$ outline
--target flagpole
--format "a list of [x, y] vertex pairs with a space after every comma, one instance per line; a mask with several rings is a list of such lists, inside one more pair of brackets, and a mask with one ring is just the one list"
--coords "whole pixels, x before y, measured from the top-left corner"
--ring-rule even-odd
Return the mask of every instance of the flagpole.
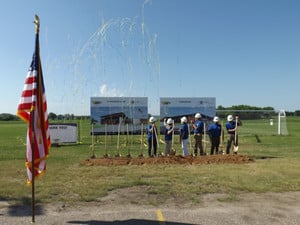
[[[35, 110], [32, 110], [31, 113], [32, 131], [32, 143], [31, 147], [32, 151], [32, 172], [31, 170], [32, 178], [32, 185], [31, 183], [32, 189], [32, 224], [34, 225], [35, 223], [35, 167], [34, 169], [35, 161], [34, 151], [35, 153], [34, 145], [35, 147], [34, 139], [35, 141], [35, 129], [34, 125], [35, 115]], [[37, 36], [39, 33], [40, 21], [38, 16], [36, 15], [35, 14], [35, 19], [33, 22], [35, 25], [35, 32]], [[40, 64], [38, 67], [38, 71], [40, 68]], [[36, 85], [40, 85], [38, 81]], [[37, 87], [37, 90], [39, 90], [39, 87]], [[38, 55], [40, 53], [38, 52], [37, 52]], [[38, 59], [38, 63], [40, 63], [39, 61]], [[37, 50], [39, 51], [39, 49]]]
[[34, 160], [35, 162], [34, 149], [35, 144], [34, 142], [35, 136], [34, 127], [35, 111], [34, 108], [31, 112], [31, 119], [32, 127], [31, 134], [32, 138], [31, 143], [32, 162], [31, 169], [31, 173], [32, 179], [31, 177], [32, 197], [32, 224], [34, 225], [35, 223], [35, 177]]

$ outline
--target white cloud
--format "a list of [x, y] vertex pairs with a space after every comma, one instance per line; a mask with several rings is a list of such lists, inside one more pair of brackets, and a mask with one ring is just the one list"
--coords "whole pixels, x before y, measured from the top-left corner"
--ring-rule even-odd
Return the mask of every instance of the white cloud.
[[108, 87], [107, 84], [102, 84], [100, 87], [100, 96], [103, 97], [122, 97], [125, 95], [115, 88]]

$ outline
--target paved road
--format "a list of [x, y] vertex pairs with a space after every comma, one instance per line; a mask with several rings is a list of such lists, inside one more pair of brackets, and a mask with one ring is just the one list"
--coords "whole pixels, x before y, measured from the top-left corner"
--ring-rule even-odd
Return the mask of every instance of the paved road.
[[[125, 204], [118, 204], [118, 200], [93, 203], [81, 203], [75, 206], [67, 206], [62, 203], [58, 203], [47, 205], [37, 205], [36, 210], [35, 225], [68, 225], [72, 224], [95, 225], [159, 225], [192, 225], [196, 224], [223, 225], [261, 225], [272, 225], [296, 225], [300, 224], [300, 192], [290, 192], [288, 193], [244, 194], [239, 196], [239, 199], [234, 201], [222, 201], [222, 196], [217, 194], [204, 196], [199, 204], [195, 205], [166, 203], [160, 207], [147, 205]], [[6, 202], [0, 201], [0, 225], [14, 225], [31, 224], [31, 213], [30, 206], [18, 206], [10, 204]]]

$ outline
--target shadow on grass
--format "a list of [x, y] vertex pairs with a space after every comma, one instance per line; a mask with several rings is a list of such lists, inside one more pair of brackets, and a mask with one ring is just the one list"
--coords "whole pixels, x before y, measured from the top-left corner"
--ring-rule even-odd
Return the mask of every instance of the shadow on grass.
[[195, 225], [193, 224], [185, 223], [167, 222], [168, 221], [161, 222], [153, 220], [132, 219], [131, 219], [130, 220], [118, 221], [98, 221], [94, 220], [82, 221], [70, 221], [67, 223], [72, 224], [76, 224], [95, 225], [156, 225], [160, 224], [171, 225]]
[[253, 156], [251, 157], [257, 160], [261, 159], [262, 160], [271, 159], [278, 158], [280, 157], [272, 156]]
[[[31, 198], [22, 198], [21, 201], [8, 207], [8, 214], [11, 216], [21, 217], [24, 216], [32, 216], [32, 205]], [[36, 203], [35, 208], [35, 215], [42, 215], [44, 214], [44, 210], [42, 205], [37, 205]]]

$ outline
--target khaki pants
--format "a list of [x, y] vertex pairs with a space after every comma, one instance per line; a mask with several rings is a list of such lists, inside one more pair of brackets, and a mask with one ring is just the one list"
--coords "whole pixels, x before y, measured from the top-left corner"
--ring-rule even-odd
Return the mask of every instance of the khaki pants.
[[170, 155], [172, 146], [172, 140], [167, 140], [165, 141], [166, 145], [165, 148], [166, 146], [165, 151], [165, 155], [168, 155], [166, 156]]
[[202, 134], [195, 134], [194, 137], [195, 141], [194, 150], [194, 154], [197, 155], [198, 153], [198, 147], [200, 150], [200, 155], [204, 155], [202, 141]]
[[183, 139], [181, 140], [181, 144], [183, 152], [183, 156], [188, 156], [188, 137], [187, 139]]
[[234, 134], [229, 134], [228, 140], [227, 141], [226, 154], [230, 154], [230, 149], [233, 142], [234, 147], [235, 146], [239, 145], [238, 144], [238, 136], [237, 134], [236, 141], [235, 143], [235, 134], [233, 133]]

